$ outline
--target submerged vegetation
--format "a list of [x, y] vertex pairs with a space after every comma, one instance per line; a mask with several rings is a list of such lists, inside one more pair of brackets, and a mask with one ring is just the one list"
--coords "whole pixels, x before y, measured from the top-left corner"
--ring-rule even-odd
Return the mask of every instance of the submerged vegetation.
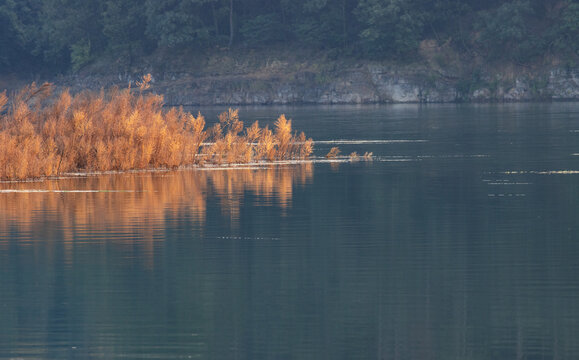
[[196, 117], [180, 108], [163, 109], [163, 97], [146, 92], [150, 78], [146, 76], [136, 89], [113, 89], [109, 91], [87, 92], [73, 95], [66, 91], [53, 95], [50, 83], [39, 86], [32, 84], [10, 98], [5, 93], [0, 93], [0, 180], [17, 180], [53, 176], [68, 172], [122, 170], [160, 168], [174, 168], [186, 165], [241, 163], [308, 158], [313, 149], [313, 140], [307, 138], [303, 132], [299, 134], [292, 132], [291, 123], [284, 115], [280, 115], [272, 130], [268, 126], [260, 127], [257, 121], [247, 128], [239, 119], [238, 110], [230, 110], [220, 115], [218, 123], [207, 129], [204, 117], [199, 113]]

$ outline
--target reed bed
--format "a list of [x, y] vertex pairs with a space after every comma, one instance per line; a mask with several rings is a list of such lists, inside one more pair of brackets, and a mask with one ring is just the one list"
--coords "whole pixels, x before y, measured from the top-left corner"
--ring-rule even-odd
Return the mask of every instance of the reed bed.
[[200, 114], [196, 116], [177, 108], [163, 110], [163, 97], [144, 91], [149, 87], [150, 76], [145, 76], [138, 88], [118, 89], [96, 92], [89, 91], [73, 95], [66, 90], [54, 96], [51, 84], [29, 85], [10, 98], [5, 93], [0, 93], [0, 180], [19, 180], [54, 176], [62, 173], [159, 168], [175, 168], [186, 165], [227, 164], [296, 159], [306, 159], [313, 151], [313, 140], [307, 138], [303, 132], [299, 134], [292, 132], [291, 122], [282, 114], [275, 123], [273, 129], [261, 127], [257, 121], [247, 128], [239, 119], [238, 110], [231, 109], [219, 116], [219, 123], [207, 129], [204, 117]]

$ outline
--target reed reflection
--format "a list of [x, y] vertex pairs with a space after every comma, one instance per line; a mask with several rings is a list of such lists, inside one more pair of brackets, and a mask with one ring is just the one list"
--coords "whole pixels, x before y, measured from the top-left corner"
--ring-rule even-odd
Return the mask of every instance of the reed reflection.
[[217, 199], [222, 213], [235, 221], [239, 218], [239, 210], [246, 192], [263, 198], [265, 203], [283, 208], [290, 206], [294, 186], [304, 184], [313, 178], [313, 164], [294, 164], [282, 166], [226, 168], [165, 172], [146, 172], [102, 175], [78, 178], [67, 178], [44, 182], [0, 183], [0, 247], [7, 247], [11, 241], [22, 245], [31, 245], [53, 241], [64, 242], [64, 246], [80, 242], [97, 242], [103, 240], [134, 246], [141, 246], [148, 253], [152, 253], [156, 242], [164, 241], [163, 229], [166, 221], [177, 218], [184, 218], [200, 226], [205, 223], [207, 204], [213, 197]]
[[276, 205], [284, 209], [290, 206], [293, 192], [293, 188], [296, 184], [302, 185], [310, 181], [313, 175], [313, 164], [308, 163], [291, 166], [275, 166], [267, 169], [259, 168], [249, 168], [227, 169], [201, 171], [207, 174], [207, 182], [213, 191], [220, 199], [221, 210], [224, 215], [228, 215], [235, 224], [239, 219], [239, 211], [244, 197], [244, 193], [248, 191], [261, 198], [261, 203], [269, 205]]

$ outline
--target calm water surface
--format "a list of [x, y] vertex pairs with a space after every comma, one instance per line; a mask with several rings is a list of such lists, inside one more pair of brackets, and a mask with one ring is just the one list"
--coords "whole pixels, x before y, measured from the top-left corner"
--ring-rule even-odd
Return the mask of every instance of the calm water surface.
[[[316, 155], [321, 156], [333, 146], [339, 146], [344, 154], [374, 152], [373, 162], [331, 163], [323, 162], [258, 168], [134, 173], [63, 179], [56, 181], [0, 184], [0, 358], [5, 359], [508, 359], [579, 359], [579, 104], [565, 104], [401, 106], [241, 108], [242, 118], [271, 124], [281, 112], [293, 119], [293, 126], [317, 140]], [[223, 109], [202, 109], [210, 120]]]

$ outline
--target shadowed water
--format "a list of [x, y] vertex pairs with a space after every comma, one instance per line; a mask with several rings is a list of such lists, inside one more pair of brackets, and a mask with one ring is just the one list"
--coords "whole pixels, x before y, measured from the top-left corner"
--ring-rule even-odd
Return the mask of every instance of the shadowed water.
[[[479, 105], [247, 108], [240, 111], [242, 119], [271, 123], [284, 111], [295, 127], [317, 140], [315, 155], [322, 157], [332, 146], [339, 146], [343, 154], [373, 152], [373, 161], [323, 162], [254, 167], [113, 174], [38, 182], [0, 184], [0, 359], [189, 359], [579, 359], [579, 131], [579, 104], [525, 104], [521, 105]], [[202, 109], [209, 120], [223, 109]]]

